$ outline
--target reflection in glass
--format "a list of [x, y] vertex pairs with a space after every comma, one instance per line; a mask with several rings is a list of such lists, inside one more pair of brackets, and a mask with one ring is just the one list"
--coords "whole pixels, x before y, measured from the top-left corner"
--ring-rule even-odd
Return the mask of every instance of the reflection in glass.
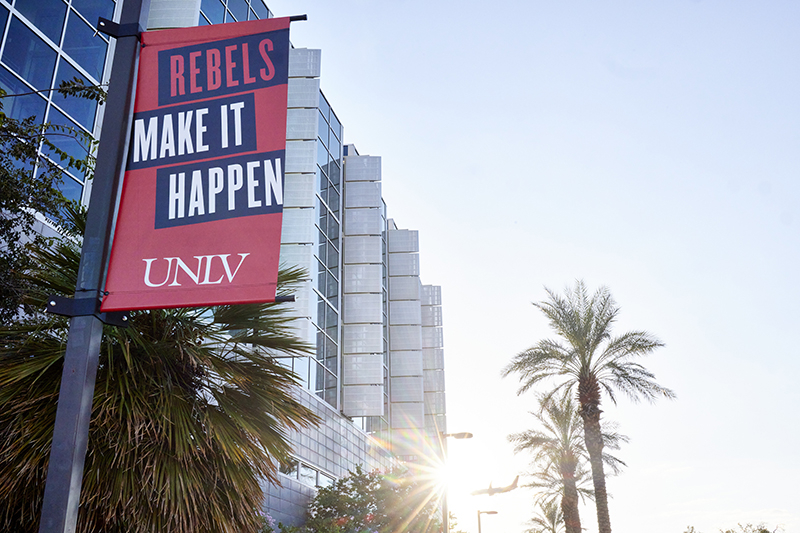
[[316, 470], [300, 462], [299, 471], [299, 478], [300, 482], [310, 486], [316, 486]]
[[[84, 98], [80, 98], [72, 96], [66, 96], [59, 94], [53, 95], [53, 102], [57, 105], [80, 124], [90, 131], [93, 129], [93, 124], [97, 107], [96, 102]], [[84, 79], [84, 77], [62, 57], [58, 69], [56, 86], [60, 85], [62, 81], [69, 81], [75, 78]]]
[[[84, 146], [74, 135], [69, 133], [52, 130], [47, 134], [47, 138], [57, 147], [76, 159], [85, 159], [88, 154], [88, 147]], [[70, 120], [55, 108], [51, 107], [48, 117], [48, 122], [54, 125], [72, 128], [76, 130], [80, 130], [77, 124]], [[52, 151], [45, 151], [53, 160], [65, 167], [67, 165], [62, 163], [59, 157], [55, 155]]]
[[99, 17], [110, 19], [113, 17], [114, 9], [115, 5], [113, 0], [72, 0], [72, 7], [78, 10], [85, 19], [91, 23], [96, 23]]
[[201, 5], [201, 11], [208, 19], [213, 24], [219, 24], [224, 22], [224, 13], [225, 12], [223, 4], [218, 0], [202, 0]]
[[73, 12], [71, 11], [68, 22], [64, 40], [63, 50], [67, 53], [93, 77], [95, 82], [99, 82], [102, 78], [103, 69], [105, 62], [107, 44], [99, 35], [95, 36], [95, 30], [88, 25]]
[[[12, 98], [7, 98], [3, 100], [3, 112], [9, 117], [19, 120], [34, 116], [40, 121], [44, 118], [44, 114], [46, 103], [44, 99], [36, 94], [27, 94], [24, 96], [20, 96]], [[31, 89], [5, 68], [0, 65], [0, 87], [8, 94], [17, 94], [30, 93]]]
[[14, 17], [11, 22], [2, 59], [10, 67], [38, 89], [49, 89], [56, 60], [56, 52], [41, 39], [37, 36], [18, 19]]
[[61, 33], [66, 12], [66, 4], [61, 0], [17, 0], [15, 6], [17, 10], [44, 34], [57, 45], [60, 43]]
[[228, 0], [228, 9], [231, 11], [238, 21], [246, 21], [248, 16], [248, 8], [247, 3], [243, 0]]

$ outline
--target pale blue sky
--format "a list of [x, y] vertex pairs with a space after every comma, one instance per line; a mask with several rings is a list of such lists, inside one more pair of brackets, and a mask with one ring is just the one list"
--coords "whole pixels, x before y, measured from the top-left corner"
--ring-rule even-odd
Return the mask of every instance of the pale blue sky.
[[[474, 533], [476, 510], [497, 510], [499, 515], [482, 517], [483, 533], [518, 533], [530, 515], [532, 494], [522, 490], [493, 498], [468, 496], [476, 488], [509, 483], [528, 459], [514, 455], [505, 435], [529, 427], [533, 395], [515, 396], [516, 381], [498, 375], [513, 355], [551, 333], [530, 302], [545, 298], [543, 285], [559, 290], [581, 277], [593, 288], [605, 283], [623, 308], [617, 331], [646, 328], [667, 344], [646, 362], [662, 384], [677, 391], [677, 401], [635, 405], [625, 400], [605, 412], [632, 440], [620, 453], [630, 468], [609, 482], [612, 526], [615, 532], [682, 533], [689, 524], [706, 533], [749, 520], [800, 532], [800, 392], [795, 384], [800, 371], [800, 304], [800, 68], [800, 4], [787, 1], [429, 2], [269, 0], [277, 17], [306, 13], [310, 20], [291, 25], [294, 46], [322, 49], [322, 87], [345, 127], [345, 140], [366, 154], [383, 156], [383, 195], [398, 226], [420, 230], [422, 281], [443, 287], [449, 429], [473, 431], [475, 439], [450, 443], [451, 455], [461, 477], [450, 493], [462, 529]], [[592, 505], [581, 510], [586, 531], [597, 531]]]

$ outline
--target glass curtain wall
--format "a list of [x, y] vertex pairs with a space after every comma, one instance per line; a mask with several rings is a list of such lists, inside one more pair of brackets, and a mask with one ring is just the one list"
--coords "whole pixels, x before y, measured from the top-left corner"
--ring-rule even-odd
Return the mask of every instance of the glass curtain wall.
[[332, 406], [339, 408], [339, 386], [340, 366], [339, 362], [340, 324], [340, 264], [341, 202], [342, 126], [323, 94], [320, 93], [319, 102], [317, 152], [317, 217], [317, 247], [316, 251], [317, 273], [316, 293], [317, 297], [316, 336], [316, 360], [310, 373], [310, 389]]
[[[0, 29], [2, 36], [0, 51], [0, 87], [9, 95], [21, 95], [2, 99], [6, 115], [16, 119], [35, 117], [36, 123], [47, 122], [97, 135], [99, 129], [98, 104], [94, 101], [72, 97], [67, 98], [54, 91], [62, 82], [78, 78], [88, 85], [99, 85], [104, 81], [109, 45], [109, 38], [95, 31], [98, 17], [112, 19], [117, 8], [115, 0], [0, 0]], [[60, 187], [61, 191], [69, 200], [82, 201], [86, 176], [69, 173]], [[85, 158], [90, 147], [69, 136], [53, 136], [51, 140], [61, 149], [77, 159]]]

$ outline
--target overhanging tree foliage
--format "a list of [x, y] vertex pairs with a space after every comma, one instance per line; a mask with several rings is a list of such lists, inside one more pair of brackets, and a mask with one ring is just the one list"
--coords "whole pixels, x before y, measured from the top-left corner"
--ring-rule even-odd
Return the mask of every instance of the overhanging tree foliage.
[[[79, 129], [51, 124], [43, 124], [35, 117], [16, 119], [4, 114], [4, 103], [9, 99], [26, 95], [8, 95], [0, 88], [0, 323], [6, 323], [19, 313], [25, 285], [18, 275], [29, 266], [30, 257], [22, 251], [24, 244], [31, 240], [42, 240], [33, 230], [37, 212], [58, 223], [62, 223], [65, 206], [70, 203], [58, 190], [64, 178], [64, 169], [83, 175], [91, 174], [94, 162], [92, 151], [95, 142], [92, 137]], [[87, 86], [78, 78], [62, 84], [58, 90], [66, 97], [79, 97], [102, 101], [105, 95], [100, 87]], [[58, 142], [60, 137], [74, 138], [86, 148], [85, 158], [77, 158], [61, 149]], [[40, 148], [51, 157], [40, 156]]]
[[[309, 347], [294, 335], [285, 307], [279, 304], [252, 305], [132, 312], [129, 329], [105, 328], [95, 392], [79, 517], [79, 531], [130, 532], [154, 531], [187, 532], [254, 532], [258, 527], [263, 496], [260, 481], [277, 479], [277, 463], [291, 451], [286, 432], [314, 423], [317, 418], [292, 395], [297, 378], [273, 356], [307, 355]], [[68, 322], [66, 318], [34, 312], [0, 328], [0, 502], [0, 530], [22, 532], [37, 530], [56, 409]], [[44, 309], [47, 294], [73, 295], [80, 252], [77, 238], [82, 232], [83, 218], [68, 205], [64, 222], [71, 235], [50, 246], [35, 241], [27, 249], [33, 261], [24, 278], [29, 285], [23, 301], [29, 310]], [[279, 276], [279, 294], [287, 294], [303, 275], [300, 271], [283, 269]]]

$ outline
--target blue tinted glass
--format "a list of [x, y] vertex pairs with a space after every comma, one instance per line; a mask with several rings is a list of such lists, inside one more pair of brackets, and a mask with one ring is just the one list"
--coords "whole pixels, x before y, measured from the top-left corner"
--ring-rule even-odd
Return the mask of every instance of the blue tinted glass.
[[262, 0], [251, 0], [251, 5], [260, 19], [264, 19], [269, 18], [269, 11], [264, 4]]
[[338, 163], [334, 161], [330, 163], [328, 171], [330, 179], [333, 184], [338, 187], [340, 183], [340, 171]]
[[43, 33], [57, 45], [60, 43], [61, 31], [63, 27], [66, 11], [66, 4], [61, 0], [17, 0], [15, 8], [23, 15]]
[[225, 10], [225, 22], [227, 23], [236, 21], [235, 19], [229, 10]]
[[331, 111], [330, 118], [331, 128], [336, 136], [341, 140], [342, 138], [342, 128], [341, 124], [333, 111]]
[[322, 114], [326, 119], [327, 120], [329, 116], [330, 112], [330, 108], [324, 96], [320, 92], [319, 105], [319, 109]]
[[[84, 98], [80, 98], [72, 96], [65, 96], [55, 92], [51, 100], [80, 124], [90, 131], [92, 131], [95, 114], [97, 106], [96, 102]], [[55, 86], [58, 87], [62, 81], [69, 81], [76, 77], [82, 79], [82, 75], [63, 58], [61, 59], [58, 69], [57, 78]]]
[[70, 15], [64, 40], [63, 50], [75, 60], [97, 81], [101, 80], [105, 60], [107, 44], [100, 36], [94, 36], [95, 31], [76, 15], [73, 11]]
[[56, 60], [56, 52], [22, 23], [18, 18], [14, 17], [11, 22], [3, 56], [3, 61], [15, 71], [38, 89], [49, 89]]
[[321, 143], [317, 143], [317, 164], [327, 175], [329, 171], [328, 167], [328, 163], [329, 157], [326, 149]]
[[329, 191], [328, 200], [328, 204], [332, 212], [338, 216], [340, 207], [340, 197], [338, 191], [332, 186]]
[[251, 9], [249, 13], [249, 20], [255, 20], [259, 18], [253, 10]]
[[339, 141], [334, 135], [330, 135], [329, 150], [333, 158], [337, 160], [341, 158], [340, 151], [341, 153], [341, 146]]
[[202, 0], [201, 5], [201, 9], [204, 14], [212, 24], [219, 24], [224, 22], [224, 13], [225, 11], [222, 3], [218, 0]]
[[5, 26], [8, 16], [8, 10], [0, 4], [0, 32], [4, 31], [5, 30]]
[[64, 174], [62, 183], [57, 187], [66, 198], [80, 203], [83, 190], [83, 186], [79, 183], [68, 176]]
[[323, 144], [327, 147], [328, 145], [328, 129], [329, 131], [328, 125], [321, 113], [318, 116], [318, 135]]
[[[46, 103], [44, 99], [36, 94], [28, 94], [24, 96], [2, 98], [3, 110], [6, 115], [17, 120], [22, 120], [29, 117], [34, 116], [38, 117], [38, 123], [44, 118], [44, 114]], [[5, 68], [0, 67], [0, 86], [8, 95], [30, 93], [31, 89]]]
[[201, 14], [198, 21], [198, 26], [210, 25], [210, 22]]
[[113, 0], [72, 0], [72, 7], [78, 10], [84, 17], [88, 21], [92, 24], [96, 25], [98, 18], [102, 17], [110, 20], [113, 16], [115, 5]]
[[248, 6], [245, 0], [228, 0], [228, 9], [231, 11], [238, 21], [246, 21], [248, 14]]
[[[56, 131], [51, 131], [47, 134], [47, 138], [57, 147], [76, 159], [84, 159], [88, 154], [88, 146], [85, 146], [74, 136], [67, 133]], [[55, 125], [73, 128], [80, 131], [80, 127], [52, 106], [48, 117], [48, 122]], [[61, 161], [60, 157], [50, 150], [45, 152], [54, 160], [66, 168], [66, 163]]]

